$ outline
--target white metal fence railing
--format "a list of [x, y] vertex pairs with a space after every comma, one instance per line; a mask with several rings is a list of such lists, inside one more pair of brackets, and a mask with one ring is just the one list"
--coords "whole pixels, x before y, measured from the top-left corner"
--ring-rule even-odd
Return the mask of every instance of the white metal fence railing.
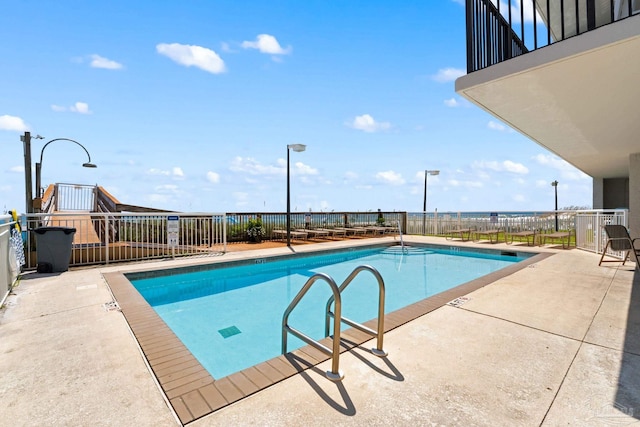
[[[70, 227], [76, 230], [73, 237], [70, 266], [97, 264], [106, 264], [119, 261], [134, 261], [183, 256], [220, 254], [226, 252], [228, 241], [246, 241], [246, 222], [242, 219], [257, 216], [255, 214], [191, 213], [115, 213], [60, 212], [52, 213], [30, 214], [23, 219], [23, 236], [27, 270], [38, 267], [37, 248], [38, 238], [34, 230], [40, 227]], [[624, 209], [611, 210], [525, 212], [483, 212], [371, 213], [361, 214], [341, 213], [334, 218], [329, 214], [317, 213], [292, 215], [292, 229], [294, 221], [302, 227], [316, 227], [347, 223], [354, 225], [373, 222], [403, 224], [403, 234], [447, 236], [453, 229], [474, 227], [479, 231], [499, 228], [506, 233], [528, 230], [535, 230], [542, 233], [555, 231], [557, 217], [558, 229], [575, 231], [576, 246], [581, 249], [600, 253], [606, 244], [603, 226], [607, 224], [619, 224], [628, 226], [628, 211]], [[0, 289], [7, 289], [15, 280], [16, 275], [9, 262], [10, 216], [0, 216]], [[260, 214], [266, 230], [280, 226], [284, 214]]]
[[543, 232], [555, 230], [557, 217], [559, 230], [575, 229], [575, 221], [576, 211], [547, 211], [545, 212], [447, 212], [407, 213], [407, 234], [445, 235], [454, 229], [475, 227], [478, 231], [501, 228], [505, 233], [527, 230], [537, 230]]
[[0, 215], [0, 301], [3, 302], [17, 279], [19, 274], [19, 270], [15, 253], [11, 252], [11, 232], [12, 228], [15, 223], [10, 215]]
[[96, 196], [97, 186], [81, 185], [60, 183], [55, 185], [55, 211], [95, 211], [96, 203]]
[[[576, 246], [582, 249], [599, 253], [601, 254], [606, 244], [607, 238], [603, 226], [606, 225], [623, 225], [628, 228], [628, 212], [625, 208], [615, 210], [601, 210], [579, 211], [576, 216]], [[608, 250], [609, 255], [622, 257], [621, 253]]]
[[[201, 255], [216, 255], [226, 251], [226, 215], [214, 213], [192, 213], [186, 214], [158, 213], [150, 214], [128, 213], [109, 213], [66, 212], [51, 214], [32, 214], [27, 216], [28, 235], [25, 242], [26, 268], [36, 268], [38, 263], [38, 234], [33, 231], [41, 227], [57, 227], [74, 228], [70, 266], [97, 264], [105, 264], [122, 261], [136, 261], [171, 257]], [[47, 246], [55, 243], [50, 243], [51, 239], [47, 238]]]
[[542, 233], [558, 230], [570, 230], [575, 231], [576, 247], [585, 250], [601, 253], [606, 243], [606, 237], [602, 226], [609, 224], [617, 224], [628, 226], [628, 210], [623, 209], [607, 210], [554, 211], [536, 212], [429, 212], [407, 213], [407, 219], [406, 234], [431, 235], [446, 235], [455, 229], [475, 227], [479, 231], [499, 228], [506, 233], [528, 230], [535, 230]]

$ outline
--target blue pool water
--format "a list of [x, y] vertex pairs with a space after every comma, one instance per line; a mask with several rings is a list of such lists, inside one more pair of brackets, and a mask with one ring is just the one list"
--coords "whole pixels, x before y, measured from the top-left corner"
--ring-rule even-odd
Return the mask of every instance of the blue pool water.
[[[444, 249], [412, 247], [408, 253], [391, 248], [363, 249], [278, 260], [260, 259], [249, 265], [240, 265], [181, 274], [161, 275], [150, 278], [137, 279], [130, 275], [130, 281], [214, 378], [220, 378], [278, 356], [281, 352], [281, 325], [283, 312], [310, 276], [320, 272], [329, 274], [339, 286], [358, 265], [370, 265], [379, 271], [384, 280], [386, 288], [385, 312], [390, 312], [500, 269], [523, 259], [518, 256]], [[316, 339], [322, 339], [324, 335], [325, 304], [331, 295], [330, 287], [324, 281], [317, 281], [289, 317], [289, 325]], [[377, 317], [378, 284], [371, 272], [361, 272], [342, 294], [342, 315], [360, 323]], [[288, 352], [306, 344], [289, 334]]]

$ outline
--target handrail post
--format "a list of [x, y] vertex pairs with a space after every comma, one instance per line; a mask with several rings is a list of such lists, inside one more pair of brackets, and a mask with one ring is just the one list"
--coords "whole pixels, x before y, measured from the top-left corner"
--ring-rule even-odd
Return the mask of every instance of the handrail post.
[[109, 220], [108, 214], [104, 213], [106, 214], [103, 214], [104, 225], [105, 235], [105, 255], [106, 261], [105, 259], [107, 266], [109, 263], [109, 259], [110, 255], [109, 251], [109, 247], [111, 239], [110, 233]]
[[339, 381], [343, 379], [344, 375], [339, 369], [340, 343], [340, 322], [334, 322], [333, 342], [332, 349], [330, 349], [304, 334], [288, 325], [288, 318], [290, 314], [311, 287], [317, 280], [322, 279], [328, 283], [332, 291], [333, 296], [336, 302], [336, 316], [339, 320], [341, 316], [341, 297], [340, 292], [335, 282], [331, 277], [324, 273], [317, 273], [307, 280], [303, 287], [294, 298], [285, 311], [283, 315], [282, 326], [282, 354], [286, 354], [287, 350], [287, 333], [291, 333], [319, 350], [331, 356], [332, 360], [332, 371], [328, 371], [324, 374], [332, 381]]
[[353, 280], [361, 271], [368, 271], [372, 273], [377, 280], [379, 287], [378, 316], [377, 323], [377, 332], [359, 323], [346, 318], [341, 317], [338, 309], [338, 305], [336, 302], [336, 313], [332, 314], [330, 308], [334, 301], [333, 296], [328, 299], [325, 310], [325, 337], [329, 334], [330, 317], [334, 317], [334, 330], [336, 324], [345, 323], [359, 330], [377, 338], [376, 348], [370, 350], [377, 357], [384, 357], [389, 354], [383, 350], [384, 320], [385, 292], [385, 287], [384, 282], [380, 274], [374, 267], [367, 265], [362, 265], [355, 268], [338, 289], [340, 295]]

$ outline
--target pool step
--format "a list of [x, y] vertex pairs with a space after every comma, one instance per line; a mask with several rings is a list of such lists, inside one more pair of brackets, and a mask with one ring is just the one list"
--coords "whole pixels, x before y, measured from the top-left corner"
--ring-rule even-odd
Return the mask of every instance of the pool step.
[[426, 249], [417, 247], [396, 245], [397, 246], [391, 246], [384, 249], [383, 253], [388, 254], [424, 254]]

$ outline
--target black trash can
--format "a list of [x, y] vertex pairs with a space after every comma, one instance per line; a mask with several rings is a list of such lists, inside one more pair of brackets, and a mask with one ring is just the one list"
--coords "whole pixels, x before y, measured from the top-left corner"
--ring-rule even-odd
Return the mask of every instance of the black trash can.
[[71, 254], [73, 240], [76, 229], [67, 227], [40, 227], [33, 230], [35, 234], [36, 238], [37, 271], [40, 273], [55, 272], [63, 272], [68, 270]]

